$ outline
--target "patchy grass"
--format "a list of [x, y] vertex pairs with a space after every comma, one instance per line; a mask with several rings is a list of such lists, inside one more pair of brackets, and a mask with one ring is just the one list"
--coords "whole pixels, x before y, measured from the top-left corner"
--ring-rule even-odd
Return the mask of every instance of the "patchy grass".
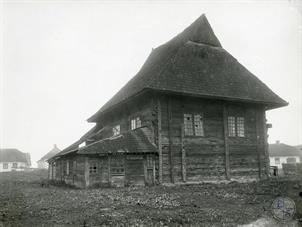
[[274, 198], [281, 195], [290, 197], [296, 202], [297, 210], [296, 218], [302, 218], [302, 198], [298, 196], [302, 188], [302, 180], [274, 180], [249, 183], [210, 184], [171, 186], [139, 187], [95, 189], [85, 190], [54, 186], [44, 183], [48, 172], [38, 171], [20, 173], [20, 172], [0, 174], [0, 225], [9, 226], [106, 226], [180, 226], [184, 225], [213, 226], [234, 226], [249, 223], [263, 217], [271, 216], [270, 211], [270, 206]]

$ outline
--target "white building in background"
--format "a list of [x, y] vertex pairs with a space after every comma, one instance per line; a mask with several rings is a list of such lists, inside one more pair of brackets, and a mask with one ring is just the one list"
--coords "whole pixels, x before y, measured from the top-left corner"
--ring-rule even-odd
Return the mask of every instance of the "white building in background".
[[49, 159], [61, 151], [57, 146], [55, 143], [54, 146], [52, 150], [51, 150], [46, 154], [38, 161], [37, 160], [37, 164], [38, 168], [43, 169], [48, 169], [48, 165], [47, 160]]
[[269, 144], [269, 152], [270, 166], [276, 166], [279, 168], [277, 169], [282, 169], [282, 164], [285, 163], [292, 164], [301, 162], [301, 151], [299, 151], [296, 147], [281, 143], [279, 142], [281, 141], [276, 141], [276, 143], [274, 144]]
[[29, 153], [24, 153], [16, 149], [0, 149], [0, 172], [20, 171], [23, 171], [27, 169], [31, 166], [30, 155]]

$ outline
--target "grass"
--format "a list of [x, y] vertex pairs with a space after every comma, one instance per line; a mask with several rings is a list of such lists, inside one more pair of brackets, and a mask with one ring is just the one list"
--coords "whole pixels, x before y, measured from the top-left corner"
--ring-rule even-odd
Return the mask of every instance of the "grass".
[[56, 186], [43, 183], [47, 176], [47, 171], [34, 171], [32, 172], [22, 172], [0, 173], [0, 225], [9, 226], [117, 226], [196, 226], [234, 226], [249, 223], [263, 217], [271, 217], [270, 207], [273, 200], [278, 196], [288, 196], [296, 202], [297, 212], [295, 218], [302, 218], [302, 200], [298, 193], [302, 190], [302, 180], [274, 180], [245, 183], [214, 184], [208, 183], [193, 185], [141, 187], [92, 189], [87, 190], [77, 189], [61, 186]]

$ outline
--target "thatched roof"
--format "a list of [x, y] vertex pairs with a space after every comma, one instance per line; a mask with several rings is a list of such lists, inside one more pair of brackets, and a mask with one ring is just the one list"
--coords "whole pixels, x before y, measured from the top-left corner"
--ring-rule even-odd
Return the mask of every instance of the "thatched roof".
[[297, 149], [296, 147], [292, 146], [282, 143], [276, 143], [274, 144], [269, 144], [269, 156], [273, 157], [278, 156], [302, 156], [302, 152]]
[[260, 103], [264, 105], [268, 108], [275, 108], [287, 105], [287, 102], [280, 98], [255, 76], [251, 73], [224, 49], [215, 35], [204, 14], [181, 33], [168, 42], [153, 50], [139, 72], [95, 114], [87, 120], [93, 123], [103, 113], [110, 110], [114, 106], [126, 101], [130, 98], [147, 90], [170, 92], [201, 97], [245, 102]]
[[51, 158], [60, 152], [62, 151], [57, 147], [56, 143], [53, 148], [39, 160], [36, 162], [44, 162]]
[[28, 154], [22, 152], [17, 149], [10, 148], [8, 149], [0, 149], [0, 162], [19, 162], [28, 163], [26, 164], [30, 165], [30, 162], [27, 157]]
[[145, 127], [132, 130], [118, 136], [113, 137], [104, 139], [93, 143], [79, 149], [77, 153], [80, 154], [104, 154], [127, 153], [156, 153], [158, 152], [155, 145], [150, 142], [149, 134], [151, 134], [148, 128]]

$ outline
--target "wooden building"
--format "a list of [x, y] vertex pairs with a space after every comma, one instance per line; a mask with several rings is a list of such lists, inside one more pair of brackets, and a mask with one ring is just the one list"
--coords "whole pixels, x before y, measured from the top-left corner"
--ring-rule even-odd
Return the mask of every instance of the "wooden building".
[[50, 178], [63, 181], [81, 187], [87, 187], [95, 185], [122, 186], [135, 184], [150, 185], [158, 183], [196, 182], [206, 180], [238, 179], [243, 178], [257, 179], [268, 176], [269, 168], [269, 159], [267, 147], [267, 129], [265, 111], [287, 105], [287, 103], [273, 92], [254, 75], [250, 72], [222, 47], [204, 15], [203, 15], [181, 33], [166, 43], [154, 49], [138, 73], [96, 113], [87, 120], [96, 124], [91, 130], [78, 141], [60, 153], [50, 160]]

